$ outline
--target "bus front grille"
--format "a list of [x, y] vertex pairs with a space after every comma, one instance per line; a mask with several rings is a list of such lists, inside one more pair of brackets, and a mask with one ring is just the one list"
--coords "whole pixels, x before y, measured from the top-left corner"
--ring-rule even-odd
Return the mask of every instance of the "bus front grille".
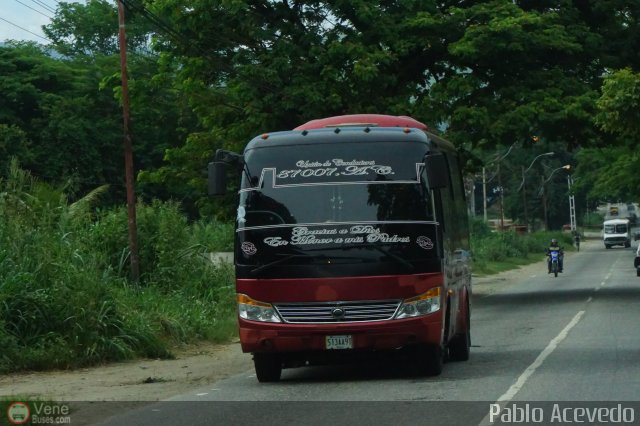
[[356, 301], [334, 302], [302, 303], [282, 303], [274, 305], [277, 311], [286, 323], [303, 323], [307, 324], [322, 323], [344, 323], [388, 320], [392, 318], [399, 306], [400, 300], [385, 300], [383, 301]]

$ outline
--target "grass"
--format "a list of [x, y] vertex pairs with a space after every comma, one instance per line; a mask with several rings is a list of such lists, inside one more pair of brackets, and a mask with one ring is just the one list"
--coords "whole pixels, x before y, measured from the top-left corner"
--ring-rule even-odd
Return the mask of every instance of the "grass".
[[479, 265], [475, 264], [473, 268], [474, 275], [480, 276], [484, 276], [496, 274], [523, 266], [538, 262], [539, 262], [545, 258], [539, 254], [530, 254], [523, 258], [510, 258], [500, 261], [491, 261], [483, 262]]
[[546, 231], [527, 234], [518, 234], [514, 232], [493, 232], [483, 221], [473, 221], [472, 226], [471, 239], [473, 263], [473, 271], [475, 275], [481, 276], [494, 274], [543, 260], [547, 248], [552, 238], [556, 238], [565, 251], [574, 251], [572, 235], [567, 233]]
[[0, 182], [0, 349], [0, 372], [24, 370], [65, 369], [139, 357], [170, 358], [173, 345], [200, 340], [225, 341], [236, 334], [233, 269], [230, 265], [213, 265], [208, 259], [209, 251], [228, 250], [233, 233], [231, 225], [212, 222], [188, 223], [177, 204], [156, 202], [138, 205], [138, 239], [142, 275], [139, 283], [131, 283], [128, 277], [127, 217], [125, 208], [98, 211], [91, 205], [99, 199], [100, 190], [72, 203], [62, 188], [55, 188], [36, 180], [13, 163], [8, 177]]

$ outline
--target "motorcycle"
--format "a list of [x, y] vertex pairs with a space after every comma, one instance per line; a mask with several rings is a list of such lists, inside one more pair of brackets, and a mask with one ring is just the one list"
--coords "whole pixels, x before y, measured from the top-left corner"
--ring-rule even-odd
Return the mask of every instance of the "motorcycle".
[[554, 278], [558, 276], [559, 268], [559, 251], [555, 250], [551, 250], [549, 253], [549, 270], [554, 274]]

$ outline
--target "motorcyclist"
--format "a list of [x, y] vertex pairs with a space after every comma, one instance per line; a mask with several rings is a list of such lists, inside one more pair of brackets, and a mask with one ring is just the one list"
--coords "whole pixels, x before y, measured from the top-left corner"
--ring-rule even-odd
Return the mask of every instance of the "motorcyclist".
[[559, 245], [557, 239], [553, 238], [551, 241], [549, 246], [546, 251], [546, 255], [548, 256], [548, 273], [551, 273], [551, 251], [558, 251], [558, 266], [559, 272], [563, 272], [563, 261], [564, 253], [563, 249]]
[[577, 251], [581, 250], [580, 249], [580, 244], [581, 238], [579, 233], [577, 231], [574, 236], [574, 240]]

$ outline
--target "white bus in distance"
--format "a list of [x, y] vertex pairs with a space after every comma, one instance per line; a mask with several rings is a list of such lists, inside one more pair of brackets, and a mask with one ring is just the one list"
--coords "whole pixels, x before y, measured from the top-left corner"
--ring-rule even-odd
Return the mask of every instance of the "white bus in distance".
[[630, 221], [627, 219], [613, 219], [604, 221], [603, 226], [603, 241], [606, 249], [609, 249], [614, 246], [620, 245], [626, 248], [631, 247], [630, 228]]

